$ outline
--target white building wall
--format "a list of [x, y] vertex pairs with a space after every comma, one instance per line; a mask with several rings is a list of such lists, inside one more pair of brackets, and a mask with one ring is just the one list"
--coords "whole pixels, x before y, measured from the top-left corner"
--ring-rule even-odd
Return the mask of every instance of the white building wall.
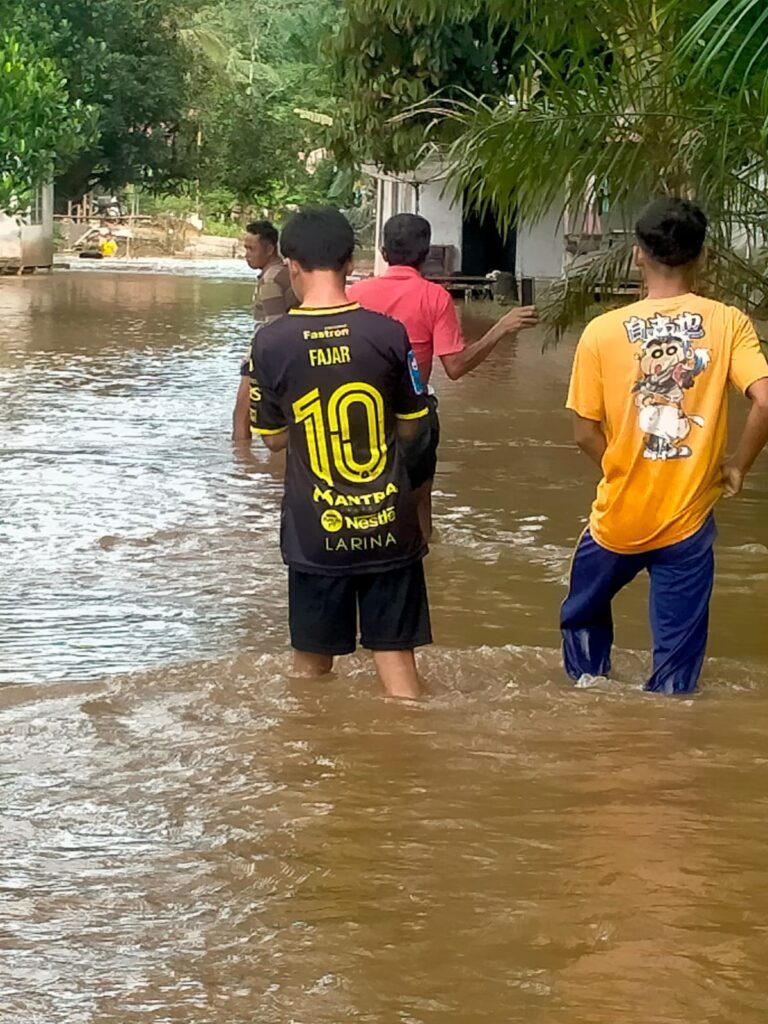
[[377, 211], [375, 272], [377, 276], [385, 272], [387, 265], [381, 253], [384, 225], [389, 218], [399, 213], [411, 213], [416, 212], [417, 202], [416, 190], [411, 184], [388, 177], [379, 177], [377, 181]]
[[53, 260], [53, 185], [47, 184], [38, 189], [33, 197], [29, 210], [22, 215], [8, 215], [0, 211], [0, 260], [7, 267], [31, 268], [52, 266]]
[[462, 264], [463, 220], [463, 203], [460, 197], [456, 202], [444, 181], [425, 183], [419, 190], [419, 213], [432, 223], [432, 244], [450, 246], [455, 250], [454, 270], [459, 271]]
[[13, 217], [0, 210], [0, 269], [5, 264], [20, 265], [22, 248], [21, 243], [21, 228], [18, 218]]
[[46, 184], [40, 188], [33, 209], [33, 213], [29, 223], [22, 225], [22, 259], [25, 267], [50, 267], [53, 262], [53, 226], [53, 184]]
[[[463, 253], [463, 203], [461, 198], [455, 199], [454, 194], [444, 178], [439, 178], [439, 170], [429, 178], [425, 177], [431, 169], [427, 167], [418, 185], [414, 186], [413, 182], [394, 178], [372, 168], [368, 170], [377, 182], [376, 260], [374, 273], [381, 274], [386, 270], [386, 264], [380, 253], [384, 225], [389, 218], [398, 213], [419, 213], [430, 221], [433, 230], [432, 239], [434, 245], [451, 246], [455, 254], [454, 271], [461, 272]], [[517, 229], [517, 276], [541, 279], [557, 279], [563, 275], [566, 252], [566, 226], [562, 216], [563, 202], [557, 202], [546, 215], [534, 224], [521, 221]]]
[[534, 224], [527, 224], [521, 220], [517, 230], [517, 272], [520, 277], [529, 277], [537, 279], [553, 279], [561, 277], [564, 269], [565, 241], [565, 226], [562, 216], [562, 204], [555, 204], [546, 215]]
[[380, 252], [383, 241], [383, 227], [389, 218], [399, 213], [418, 213], [430, 221], [432, 228], [432, 244], [452, 246], [455, 252], [455, 269], [460, 270], [462, 255], [462, 203], [453, 203], [449, 192], [443, 192], [445, 181], [431, 181], [415, 185], [410, 182], [383, 176], [377, 178], [377, 216], [375, 273], [379, 275], [385, 271], [387, 266]]

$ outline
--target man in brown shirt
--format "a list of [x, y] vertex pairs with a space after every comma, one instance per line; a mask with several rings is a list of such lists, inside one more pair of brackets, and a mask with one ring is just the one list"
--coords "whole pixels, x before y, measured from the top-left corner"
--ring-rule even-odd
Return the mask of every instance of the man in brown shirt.
[[[264, 220], [247, 224], [244, 242], [246, 260], [250, 268], [261, 272], [253, 295], [253, 312], [257, 331], [264, 324], [283, 316], [298, 303], [292, 291], [289, 272], [278, 251], [278, 230], [268, 221]], [[248, 364], [247, 359], [241, 368], [241, 377], [233, 419], [233, 440], [250, 440], [250, 406]]]

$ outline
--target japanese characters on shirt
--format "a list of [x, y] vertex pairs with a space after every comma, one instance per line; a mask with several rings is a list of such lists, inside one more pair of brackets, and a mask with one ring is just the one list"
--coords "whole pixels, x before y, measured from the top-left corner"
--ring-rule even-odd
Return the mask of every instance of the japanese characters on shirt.
[[648, 319], [635, 316], [624, 323], [629, 343], [639, 346], [638, 357], [640, 375], [633, 389], [640, 427], [644, 434], [644, 458], [663, 462], [692, 457], [695, 445], [694, 430], [705, 426], [705, 419], [690, 408], [687, 393], [694, 389], [698, 377], [707, 370], [711, 361], [710, 351], [695, 344], [705, 338], [702, 315], [684, 312], [676, 316], [658, 314]]

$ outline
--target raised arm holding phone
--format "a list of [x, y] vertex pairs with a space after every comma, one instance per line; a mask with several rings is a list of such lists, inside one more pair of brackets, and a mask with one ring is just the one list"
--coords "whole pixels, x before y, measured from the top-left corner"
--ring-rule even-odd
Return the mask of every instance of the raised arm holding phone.
[[[366, 308], [389, 316], [405, 325], [415, 355], [423, 385], [429, 386], [435, 355], [441, 360], [447, 376], [456, 381], [480, 366], [506, 337], [512, 341], [519, 332], [536, 326], [538, 318], [534, 305], [516, 308], [505, 314], [478, 340], [469, 344], [465, 343], [453, 301], [446, 289], [422, 276], [422, 268], [429, 255], [431, 240], [431, 226], [425, 218], [412, 214], [398, 214], [385, 224], [382, 254], [390, 267], [383, 276], [360, 281], [349, 289], [349, 295]], [[422, 527], [427, 538], [432, 534], [431, 493], [436, 470], [440, 431], [437, 397], [429, 389], [429, 429], [421, 437], [418, 450], [409, 451], [409, 472], [412, 485], [419, 493], [419, 507]]]

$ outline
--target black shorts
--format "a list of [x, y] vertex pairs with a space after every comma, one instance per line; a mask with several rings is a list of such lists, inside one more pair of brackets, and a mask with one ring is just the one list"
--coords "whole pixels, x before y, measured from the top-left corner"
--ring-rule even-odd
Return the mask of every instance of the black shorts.
[[420, 560], [400, 569], [373, 573], [341, 576], [317, 575], [289, 568], [289, 617], [292, 648], [301, 652], [334, 656], [353, 653], [357, 648], [358, 612], [362, 647], [374, 651], [399, 651], [427, 645], [432, 642], [429, 608], [423, 564]]
[[406, 465], [411, 487], [415, 490], [428, 481], [434, 480], [437, 464], [437, 455], [440, 438], [440, 425], [438, 415], [438, 402], [436, 396], [430, 395], [426, 399], [429, 409], [424, 427], [414, 442], [401, 442], [401, 450]]

